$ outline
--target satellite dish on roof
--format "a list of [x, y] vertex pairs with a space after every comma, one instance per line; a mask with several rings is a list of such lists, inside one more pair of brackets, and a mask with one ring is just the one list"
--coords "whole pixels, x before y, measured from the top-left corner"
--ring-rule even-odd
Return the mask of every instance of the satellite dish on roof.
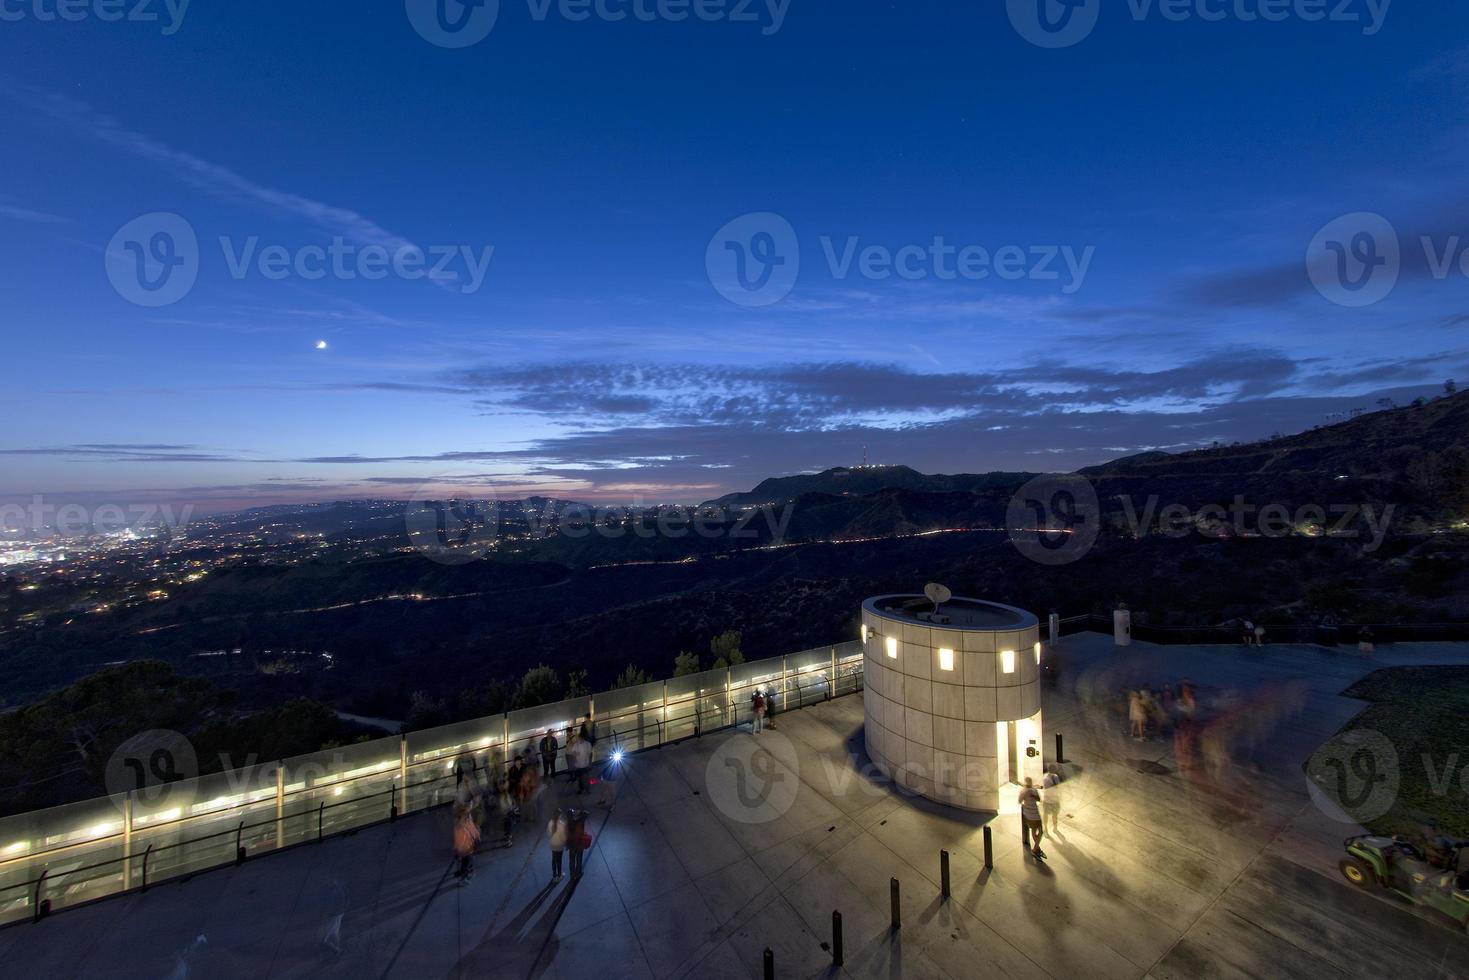
[[950, 589], [941, 584], [935, 583], [931, 583], [925, 586], [924, 594], [934, 605], [936, 611], [941, 604], [949, 601], [952, 597], [952, 593]]

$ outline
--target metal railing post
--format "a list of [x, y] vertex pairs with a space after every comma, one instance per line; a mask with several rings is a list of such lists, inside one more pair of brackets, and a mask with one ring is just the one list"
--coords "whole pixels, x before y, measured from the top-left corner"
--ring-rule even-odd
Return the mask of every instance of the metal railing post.
[[150, 843], [146, 849], [143, 857], [142, 872], [142, 878], [140, 890], [146, 892], [148, 885], [148, 866], [153, 844]]
[[941, 872], [941, 892], [943, 899], [948, 900], [951, 896], [950, 863], [950, 853], [946, 850], [941, 850], [940, 854]]
[[832, 914], [832, 944], [833, 964], [839, 967], [844, 964], [843, 928], [842, 917], [840, 911], [834, 910]]
[[411, 806], [408, 795], [408, 756], [407, 737], [406, 733], [400, 735], [399, 779], [402, 792], [402, 813], [408, 813]]
[[[669, 703], [668, 680], [663, 681], [662, 706], [662, 711], [661, 722], [665, 724], [668, 720]], [[659, 729], [659, 747], [662, 747], [664, 740], [663, 730], [660, 722]]]
[[835, 645], [830, 650], [831, 669], [828, 696], [828, 701], [836, 695], [836, 689], [839, 681], [838, 668], [838, 659]]
[[240, 865], [245, 861], [246, 855], [242, 840], [243, 829], [246, 823], [242, 820], [237, 827], [236, 844], [236, 866]]
[[738, 711], [733, 702], [732, 683], [732, 668], [726, 667], [725, 690], [725, 703], [727, 707], [731, 712], [731, 717], [729, 722], [730, 728], [738, 725]]
[[318, 844], [324, 839], [324, 813], [325, 803], [323, 802], [319, 805], [318, 812]]
[[123, 891], [130, 890], [131, 882], [131, 849], [134, 817], [135, 791], [129, 791], [124, 802], [123, 881]]
[[33, 923], [38, 922], [49, 913], [50, 903], [48, 899], [43, 906], [41, 898], [42, 888], [50, 869], [46, 869], [37, 880], [33, 898]]
[[891, 923], [891, 929], [896, 930], [901, 930], [900, 889], [899, 879], [893, 877], [890, 883]]
[[284, 818], [285, 772], [283, 764], [278, 764], [276, 771], [276, 845], [277, 849], [285, 847]]

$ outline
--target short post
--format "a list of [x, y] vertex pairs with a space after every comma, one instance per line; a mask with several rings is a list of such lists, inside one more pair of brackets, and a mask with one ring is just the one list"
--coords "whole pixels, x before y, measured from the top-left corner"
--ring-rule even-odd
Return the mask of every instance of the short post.
[[941, 850], [940, 854], [941, 860], [941, 889], [942, 897], [946, 900], [951, 897], [950, 864], [950, 853], [946, 850]]
[[50, 900], [42, 901], [41, 894], [49, 869], [41, 873], [36, 883], [33, 899], [33, 922], [38, 922], [48, 914], [50, 909]]
[[1064, 740], [1062, 732], [1055, 732], [1055, 750], [1056, 762], [1058, 765], [1066, 761], [1064, 751]]
[[771, 948], [767, 947], [764, 951], [763, 957], [764, 975], [765, 980], [774, 980], [775, 975], [774, 964], [774, 954]]
[[890, 889], [891, 909], [891, 928], [894, 930], [901, 930], [900, 891], [899, 880], [895, 877], [891, 879]]
[[842, 916], [839, 911], [834, 910], [832, 914], [832, 945], [833, 963], [837, 966], [843, 966], [844, 960]]
[[984, 868], [987, 870], [993, 870], [993, 856], [992, 833], [990, 825], [984, 825], [983, 831]]

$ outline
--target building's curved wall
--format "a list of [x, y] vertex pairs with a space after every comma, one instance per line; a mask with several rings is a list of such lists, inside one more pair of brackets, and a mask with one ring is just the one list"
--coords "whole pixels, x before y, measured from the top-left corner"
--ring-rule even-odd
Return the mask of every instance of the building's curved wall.
[[[863, 607], [866, 743], [869, 757], [886, 775], [910, 790], [945, 804], [976, 810], [998, 811], [1000, 788], [1027, 775], [1039, 781], [1042, 774], [1040, 685], [1037, 658], [1040, 630], [1036, 618], [1020, 610], [996, 607], [1015, 614], [1010, 627], [991, 630], [923, 625], [878, 609], [870, 599]], [[1004, 673], [1005, 650], [1014, 652], [1014, 672]], [[1016, 722], [1013, 771], [1008, 726]], [[950, 669], [945, 668], [944, 650], [954, 651]]]

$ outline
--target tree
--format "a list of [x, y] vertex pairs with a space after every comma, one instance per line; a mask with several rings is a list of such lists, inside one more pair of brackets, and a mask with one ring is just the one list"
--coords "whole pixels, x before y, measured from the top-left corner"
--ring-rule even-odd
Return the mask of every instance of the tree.
[[568, 699], [586, 697], [591, 693], [588, 678], [588, 672], [584, 669], [577, 669], [569, 672], [567, 679], [564, 697]]
[[674, 677], [680, 677], [699, 673], [703, 670], [697, 654], [682, 652], [675, 658]]
[[713, 638], [710, 644], [710, 652], [714, 659], [714, 669], [722, 669], [745, 662], [741, 649], [742, 634], [738, 631], [729, 630]]
[[403, 726], [408, 732], [441, 726], [448, 723], [448, 711], [444, 701], [435, 699], [426, 692], [418, 691], [412, 694], [410, 706]]
[[645, 672], [633, 665], [628, 665], [613, 684], [613, 689], [616, 690], [640, 686], [651, 682], [651, 678]]
[[554, 669], [543, 664], [530, 669], [523, 675], [513, 698], [513, 708], [520, 709], [538, 706], [559, 700], [562, 689], [560, 677]]

